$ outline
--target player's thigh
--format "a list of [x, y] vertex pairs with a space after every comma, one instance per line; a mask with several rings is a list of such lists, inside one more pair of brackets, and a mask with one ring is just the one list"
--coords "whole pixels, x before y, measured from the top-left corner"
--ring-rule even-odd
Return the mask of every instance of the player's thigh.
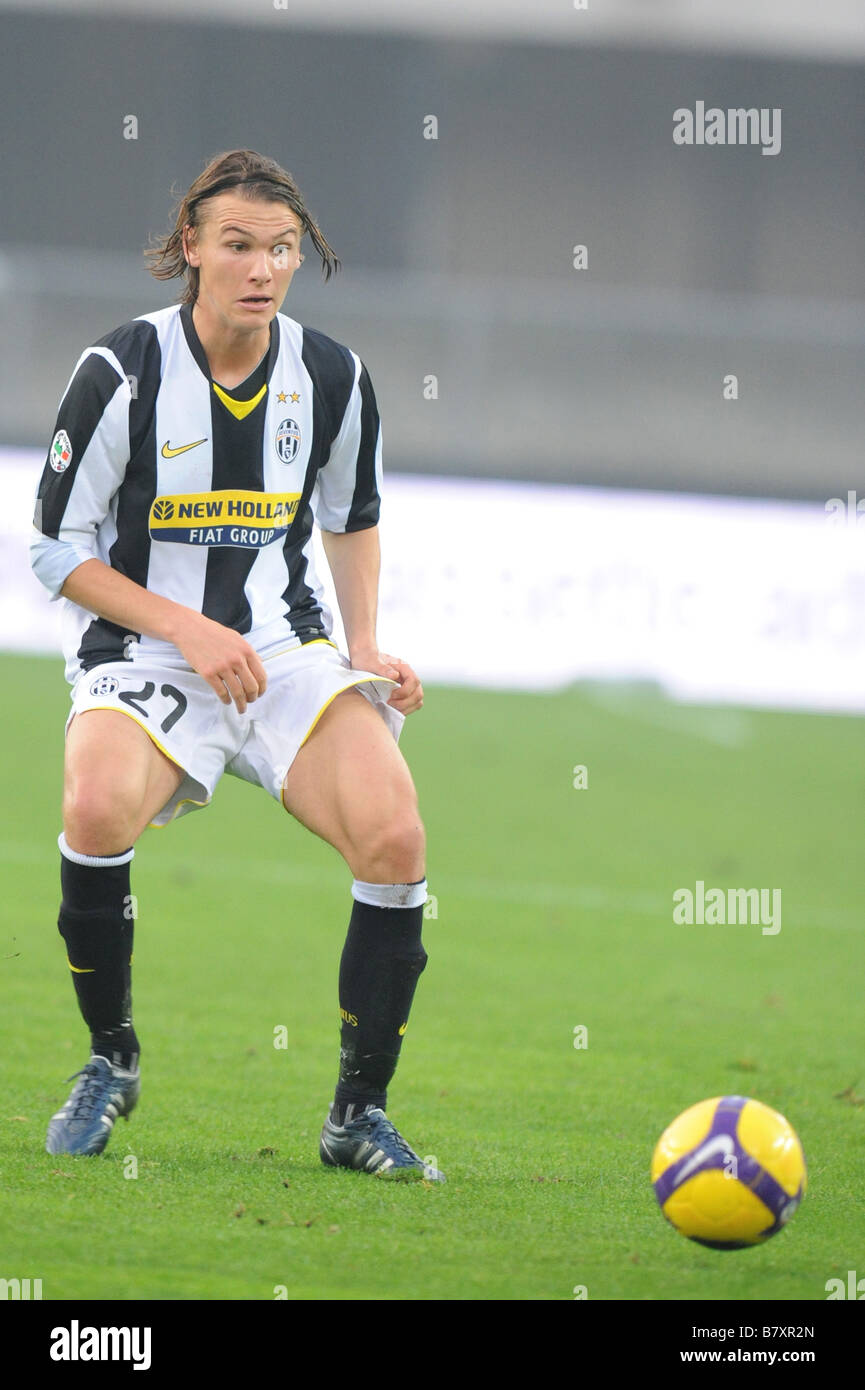
[[423, 853], [423, 830], [412, 776], [393, 736], [370, 702], [354, 689], [339, 694], [327, 708], [290, 767], [283, 786], [283, 805], [296, 819], [337, 848], [350, 861], [362, 847], [384, 840], [401, 841]]
[[176, 790], [185, 773], [161, 751], [137, 722], [121, 712], [109, 710], [89, 710], [76, 713], [66, 734], [64, 792], [64, 831], [71, 848], [86, 854], [117, 854], [130, 847]]

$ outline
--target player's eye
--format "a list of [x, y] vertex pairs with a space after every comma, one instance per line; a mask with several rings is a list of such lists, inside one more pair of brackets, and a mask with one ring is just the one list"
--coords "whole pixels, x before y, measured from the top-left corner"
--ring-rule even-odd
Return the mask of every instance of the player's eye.
[[246, 250], [246, 243], [229, 243], [229, 249], [233, 249], [237, 248], [241, 250]]

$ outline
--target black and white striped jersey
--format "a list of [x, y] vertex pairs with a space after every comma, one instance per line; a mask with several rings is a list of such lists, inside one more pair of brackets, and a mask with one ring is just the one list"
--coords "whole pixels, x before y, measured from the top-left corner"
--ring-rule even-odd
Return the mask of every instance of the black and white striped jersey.
[[[54, 436], [38, 488], [31, 556], [34, 571], [55, 598], [76, 566], [95, 557], [147, 588], [241, 632], [259, 652], [281, 642], [286, 647], [329, 636], [333, 623], [312, 561], [312, 523], [332, 532], [358, 531], [378, 523], [381, 479], [381, 430], [373, 387], [364, 364], [352, 350], [278, 312], [271, 323], [269, 351], [242, 386], [227, 390], [214, 381], [188, 305], [175, 305], [121, 325], [82, 353], [60, 404]], [[174, 645], [125, 630], [64, 599], [63, 642], [69, 680], [98, 664], [122, 658], [184, 664]]]

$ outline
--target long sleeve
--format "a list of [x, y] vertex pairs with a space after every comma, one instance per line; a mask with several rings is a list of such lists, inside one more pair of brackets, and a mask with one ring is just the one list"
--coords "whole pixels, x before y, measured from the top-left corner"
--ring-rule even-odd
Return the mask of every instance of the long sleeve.
[[101, 346], [88, 348], [79, 359], [59, 406], [54, 434], [37, 491], [30, 554], [33, 571], [55, 599], [68, 576], [78, 565], [94, 556], [107, 561], [106, 536], [102, 535], [102, 554], [97, 546], [97, 531], [108, 516], [113, 498], [123, 480], [130, 455], [129, 430], [129, 408], [132, 397], [131, 387], [114, 353]]

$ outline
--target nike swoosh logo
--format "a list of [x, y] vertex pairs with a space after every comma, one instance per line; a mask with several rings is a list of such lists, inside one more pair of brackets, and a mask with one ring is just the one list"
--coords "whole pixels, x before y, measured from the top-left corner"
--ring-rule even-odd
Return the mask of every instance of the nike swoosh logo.
[[709, 1159], [717, 1153], [721, 1153], [727, 1158], [735, 1152], [735, 1142], [731, 1135], [717, 1135], [704, 1142], [682, 1169], [675, 1180], [674, 1187], [678, 1186]]
[[401, 1037], [405, 1034], [407, 1027], [407, 1021], [398, 1029], [398, 1033]]
[[206, 437], [197, 441], [174, 448], [171, 448], [168, 440], [163, 444], [161, 452], [164, 458], [172, 458], [180, 454], [196, 447], [206, 442]]

